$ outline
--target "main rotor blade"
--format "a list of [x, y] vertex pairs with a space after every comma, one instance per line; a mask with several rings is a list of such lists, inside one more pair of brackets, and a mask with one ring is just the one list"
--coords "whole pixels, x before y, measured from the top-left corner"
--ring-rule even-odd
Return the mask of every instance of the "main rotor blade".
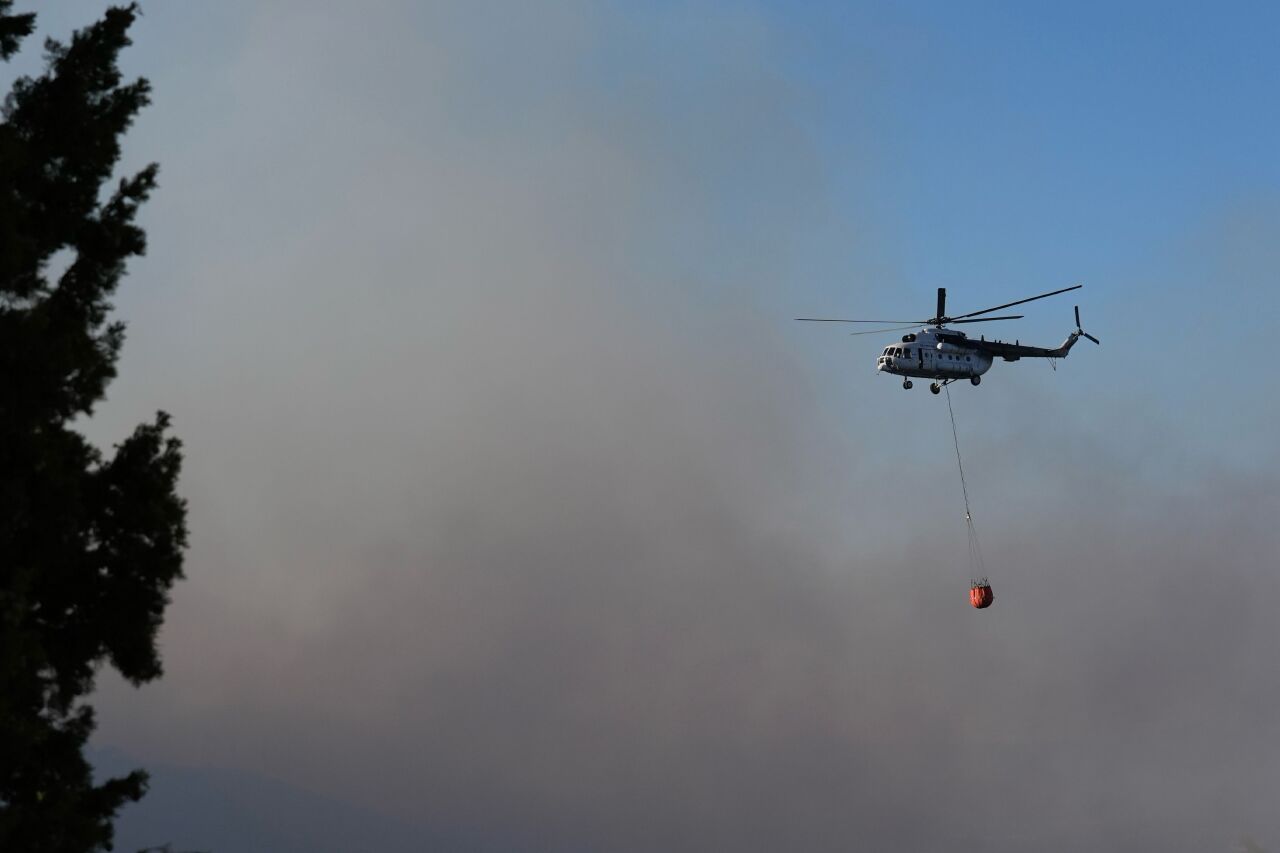
[[922, 324], [911, 324], [882, 329], [873, 330], [850, 333], [851, 336], [865, 335], [883, 333], [903, 331], [915, 328]]
[[819, 318], [793, 318], [798, 321], [827, 322], [856, 323], [874, 323], [879, 324], [908, 325], [923, 325], [929, 321], [901, 321], [879, 320], [845, 319]]
[[962, 319], [949, 321], [953, 323], [978, 323], [991, 321], [1006, 320], [1022, 319], [1025, 315], [1003, 315], [1005, 316], [987, 317], [982, 317], [974, 319]]
[[1073, 286], [1027, 298], [1004, 304], [951, 318], [951, 322], [963, 318], [972, 317], [1037, 300], [1062, 293], [1082, 288], [1082, 284]]

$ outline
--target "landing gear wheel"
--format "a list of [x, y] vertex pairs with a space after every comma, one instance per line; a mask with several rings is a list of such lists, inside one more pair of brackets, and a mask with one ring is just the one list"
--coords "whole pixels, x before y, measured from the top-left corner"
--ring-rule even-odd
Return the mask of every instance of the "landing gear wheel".
[[971, 384], [975, 386], [979, 385], [981, 381], [981, 377], [976, 375], [970, 378]]
[[908, 379], [903, 381], [903, 388], [907, 390], [912, 389], [913, 385], [912, 381]]
[[930, 384], [929, 388], [932, 394], [936, 395], [940, 393], [941, 387], [937, 382]]

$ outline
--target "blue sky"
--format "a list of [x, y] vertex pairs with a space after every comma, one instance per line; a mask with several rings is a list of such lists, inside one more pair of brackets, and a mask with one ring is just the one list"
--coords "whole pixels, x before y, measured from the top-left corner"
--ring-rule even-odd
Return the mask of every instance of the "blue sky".
[[992, 274], [1043, 281], [1121, 273], [1199, 227], [1222, 208], [1274, 192], [1279, 174], [1275, 161], [1276, 117], [1266, 106], [1279, 72], [1272, 47], [1280, 20], [1268, 4], [1230, 4], [1212, 9], [1199, 4], [904, 4], [895, 11], [824, 8], [796, 20], [787, 13], [796, 76], [823, 98], [816, 130], [839, 177], [847, 142], [869, 144], [876, 162], [874, 192], [840, 194], [849, 203], [869, 197], [883, 206], [876, 217], [896, 223], [912, 278], [948, 280], [975, 287], [1000, 286]]
[[[784, 36], [786, 72], [808, 96], [807, 126], [822, 154], [831, 219], [814, 232], [797, 262], [801, 310], [833, 316], [873, 316], [928, 311], [934, 286], [947, 286], [953, 307], [979, 308], [1079, 282], [1086, 290], [1028, 307], [1016, 334], [1056, 342], [1070, 325], [1070, 304], [1080, 301], [1086, 327], [1104, 340], [1104, 350], [1080, 352], [1067, 369], [1086, 373], [1096, 395], [1114, 389], [1149, 396], [1144, 417], [1179, 422], [1196, 453], [1239, 455], [1244, 466], [1270, 450], [1271, 403], [1260, 349], [1231, 360], [1213, 355], [1227, 342], [1266, 341], [1278, 304], [1272, 284], [1280, 195], [1280, 122], [1269, 105], [1280, 70], [1274, 51], [1280, 16], [1269, 4], [909, 4], [782, 4], [768, 9]], [[1248, 413], [1243, 429], [1200, 418], [1198, 412], [1227, 407]]]

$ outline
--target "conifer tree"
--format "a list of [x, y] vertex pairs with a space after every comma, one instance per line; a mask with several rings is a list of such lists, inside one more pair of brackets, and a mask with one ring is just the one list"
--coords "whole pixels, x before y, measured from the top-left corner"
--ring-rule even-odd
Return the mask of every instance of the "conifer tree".
[[[83, 750], [95, 724], [88, 702], [98, 668], [107, 663], [136, 685], [161, 674], [156, 639], [172, 584], [181, 577], [186, 537], [185, 502], [175, 493], [182, 455], [163, 412], [128, 436], [109, 454], [100, 452], [73, 427], [103, 399], [124, 339], [123, 324], [109, 320], [111, 298], [131, 257], [144, 254], [145, 238], [134, 217], [157, 183], [155, 164], [110, 186], [122, 136], [150, 95], [146, 79], [124, 82], [116, 61], [139, 10], [134, 5], [112, 8], [65, 43], [48, 40], [44, 73], [15, 80], [3, 106], [0, 123], [0, 850], [75, 853], [111, 848], [113, 818], [121, 806], [144, 795], [147, 777], [141, 770], [96, 784]], [[34, 28], [34, 14], [12, 14], [12, 0], [0, 0], [0, 58], [8, 60]]]

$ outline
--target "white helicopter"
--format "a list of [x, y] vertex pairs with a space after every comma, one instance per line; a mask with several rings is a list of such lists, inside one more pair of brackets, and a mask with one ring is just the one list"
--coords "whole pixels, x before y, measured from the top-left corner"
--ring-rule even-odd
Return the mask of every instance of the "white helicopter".
[[1057, 348], [1025, 346], [1016, 341], [1012, 344], [995, 340], [971, 339], [962, 332], [946, 329], [945, 325], [1019, 319], [1025, 315], [979, 317], [991, 312], [1081, 288], [1077, 285], [951, 318], [945, 314], [946, 289], [938, 287], [936, 316], [927, 320], [909, 321], [859, 320], [820, 318], [795, 318], [799, 321], [890, 324], [896, 327], [852, 333], [858, 335], [900, 331], [922, 325], [927, 327], [902, 336], [900, 345], [887, 346], [877, 360], [877, 371], [902, 376], [904, 390], [913, 388], [911, 377], [933, 379], [929, 390], [936, 395], [948, 384], [966, 378], [976, 387], [997, 356], [1011, 362], [1026, 358], [1065, 358], [1078, 339], [1084, 337], [1099, 345], [1098, 339], [1083, 331], [1080, 324], [1079, 307], [1075, 307], [1076, 330]]

